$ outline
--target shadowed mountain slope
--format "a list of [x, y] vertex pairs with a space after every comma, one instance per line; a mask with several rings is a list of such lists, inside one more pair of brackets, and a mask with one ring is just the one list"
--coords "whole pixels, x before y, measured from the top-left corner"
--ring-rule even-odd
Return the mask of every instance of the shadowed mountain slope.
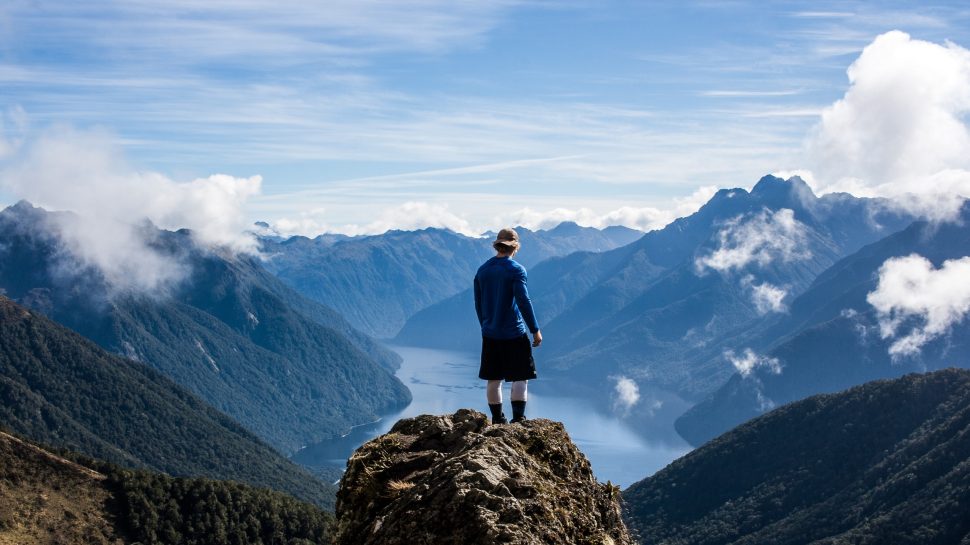
[[175, 475], [230, 479], [284, 491], [320, 505], [332, 505], [334, 488], [311, 477], [305, 470], [286, 459], [233, 420], [215, 410], [194, 395], [143, 364], [112, 355], [81, 336], [0, 296], [0, 425], [30, 439], [128, 467], [150, 469]]
[[896, 380], [871, 382], [838, 394], [820, 395], [785, 406], [734, 429], [680, 459], [653, 476], [631, 486], [624, 493], [626, 521], [644, 544], [719, 544], [956, 544], [970, 541], [970, 413], [970, 371], [950, 369], [927, 374], [913, 374]]
[[[970, 367], [970, 324], [965, 319], [957, 321], [947, 333], [926, 343], [917, 353], [892, 356], [889, 350], [898, 337], [882, 337], [879, 315], [867, 301], [867, 295], [877, 289], [880, 269], [887, 260], [914, 254], [923, 256], [937, 269], [947, 260], [960, 259], [970, 252], [970, 207], [964, 206], [962, 221], [944, 224], [915, 223], [906, 229], [865, 247], [826, 270], [808, 290], [793, 302], [789, 313], [751, 340], [752, 346], [777, 361], [777, 367], [757, 366], [746, 375], [736, 373], [720, 388], [681, 417], [676, 424], [678, 432], [693, 444], [698, 445], [770, 408], [815, 394], [834, 392], [874, 379], [896, 377], [908, 372], [932, 370], [951, 366]], [[903, 327], [921, 327], [919, 319], [910, 318]]]

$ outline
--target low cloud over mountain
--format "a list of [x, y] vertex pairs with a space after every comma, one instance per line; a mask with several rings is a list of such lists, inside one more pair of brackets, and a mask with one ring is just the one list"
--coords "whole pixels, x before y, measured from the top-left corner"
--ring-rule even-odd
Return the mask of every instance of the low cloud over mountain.
[[880, 333], [883, 339], [895, 339], [888, 350], [893, 357], [918, 355], [922, 346], [931, 340], [945, 334], [956, 324], [962, 321], [970, 310], [970, 256], [946, 261], [937, 269], [928, 259], [916, 254], [887, 260], [879, 270], [879, 280], [877, 288], [867, 295], [867, 300], [877, 311]]
[[796, 219], [793, 210], [785, 208], [773, 211], [765, 209], [754, 214], [737, 216], [726, 221], [716, 235], [719, 242], [718, 248], [708, 254], [699, 256], [695, 261], [699, 273], [708, 268], [720, 272], [727, 272], [741, 269], [753, 263], [764, 266], [774, 261], [786, 262], [810, 258], [811, 254], [807, 249], [807, 227]]
[[54, 216], [44, 226], [62, 242], [62, 249], [81, 264], [96, 267], [117, 291], [158, 291], [182, 280], [187, 273], [184, 264], [159, 251], [149, 229], [143, 229], [146, 221], [165, 229], [191, 229], [193, 241], [203, 246], [225, 248], [235, 252], [254, 253], [256, 248], [254, 237], [245, 233], [244, 204], [253, 196], [259, 193], [262, 179], [258, 176], [240, 178], [219, 174], [186, 182], [175, 181], [160, 173], [138, 171], [127, 163], [109, 135], [99, 132], [59, 128], [50, 130], [29, 143], [0, 173], [0, 185], [17, 197], [52, 210], [70, 210], [75, 214]]

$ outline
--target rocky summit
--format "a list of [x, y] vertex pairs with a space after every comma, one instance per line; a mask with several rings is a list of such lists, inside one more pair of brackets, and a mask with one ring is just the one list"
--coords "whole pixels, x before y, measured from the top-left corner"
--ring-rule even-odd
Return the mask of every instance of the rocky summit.
[[561, 423], [543, 419], [531, 420], [519, 424], [489, 425], [485, 414], [463, 408], [452, 415], [439, 416], [425, 415], [397, 422], [390, 432], [361, 446], [349, 460], [337, 497], [336, 545], [433, 544], [577, 544], [616, 545], [633, 543], [621, 518], [619, 487], [596, 482], [587, 458], [573, 444]]

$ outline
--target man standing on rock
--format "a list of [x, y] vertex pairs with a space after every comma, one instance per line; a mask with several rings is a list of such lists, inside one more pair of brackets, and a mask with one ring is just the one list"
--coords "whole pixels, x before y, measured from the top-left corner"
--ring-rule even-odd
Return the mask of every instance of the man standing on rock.
[[[528, 380], [537, 378], [532, 348], [541, 346], [542, 338], [527, 288], [527, 274], [525, 268], [512, 259], [520, 247], [518, 235], [514, 229], [506, 228], [500, 231], [492, 245], [497, 253], [479, 268], [474, 280], [475, 306], [483, 337], [479, 377], [487, 381], [487, 399], [494, 424], [508, 423], [502, 409], [502, 381], [512, 382], [511, 395], [513, 423], [524, 421]], [[530, 346], [528, 332], [532, 333], [533, 339]]]

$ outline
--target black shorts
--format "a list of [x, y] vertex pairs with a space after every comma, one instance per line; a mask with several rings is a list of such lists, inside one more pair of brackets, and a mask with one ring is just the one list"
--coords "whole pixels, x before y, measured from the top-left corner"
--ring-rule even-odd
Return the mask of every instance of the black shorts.
[[479, 378], [487, 380], [495, 380], [516, 381], [537, 379], [536, 370], [531, 348], [531, 343], [527, 335], [522, 335], [521, 337], [509, 339], [496, 339], [483, 337]]

